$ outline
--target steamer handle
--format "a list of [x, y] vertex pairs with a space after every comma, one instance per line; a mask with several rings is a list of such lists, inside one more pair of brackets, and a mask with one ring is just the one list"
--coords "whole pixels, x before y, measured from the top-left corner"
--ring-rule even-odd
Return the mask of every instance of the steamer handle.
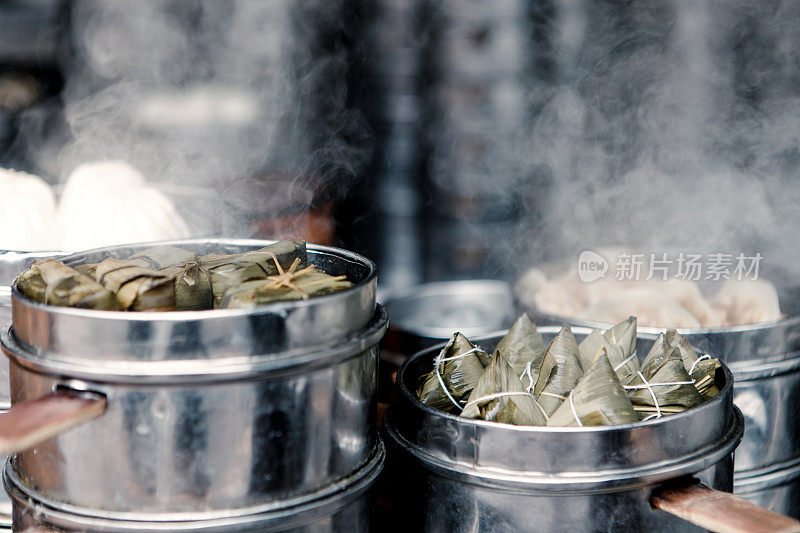
[[800, 532], [800, 522], [786, 516], [767, 510], [733, 494], [714, 490], [695, 481], [684, 485], [663, 487], [655, 491], [651, 497], [650, 502], [653, 507], [662, 510], [703, 528], [720, 533], [788, 533]]
[[53, 393], [36, 399], [14, 404], [7, 412], [0, 414], [0, 455], [12, 454], [28, 449], [65, 431], [102, 415], [106, 409], [107, 403], [105, 396], [97, 393], [62, 389], [58, 389]]

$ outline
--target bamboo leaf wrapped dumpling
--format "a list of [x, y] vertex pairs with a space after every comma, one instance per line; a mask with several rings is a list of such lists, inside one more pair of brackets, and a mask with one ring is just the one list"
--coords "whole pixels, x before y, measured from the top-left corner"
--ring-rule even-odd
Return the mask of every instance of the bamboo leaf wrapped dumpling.
[[219, 307], [224, 308], [248, 308], [273, 302], [280, 301], [307, 299], [312, 296], [319, 296], [336, 292], [351, 287], [352, 283], [347, 280], [345, 276], [332, 276], [316, 269], [314, 264], [297, 271], [301, 260], [297, 257], [286, 273], [274, 258], [280, 275], [275, 276], [269, 276], [265, 279], [246, 282], [238, 286], [229, 287], [225, 292]]
[[623, 359], [618, 361], [612, 357], [614, 354], [609, 353], [609, 359], [615, 369], [623, 376], [637, 372], [640, 367], [638, 358], [636, 356], [637, 334], [637, 318], [631, 315], [629, 318], [615, 325], [602, 335], [611, 343], [619, 348]]
[[704, 402], [685, 368], [678, 349], [670, 346], [663, 333], [658, 336], [646, 358], [642, 363], [641, 370], [625, 387], [637, 412], [644, 418], [680, 412]]
[[618, 365], [624, 360], [624, 356], [619, 346], [613, 344], [607, 340], [599, 329], [593, 329], [583, 340], [579, 345], [579, 355], [581, 366], [585, 372], [592, 366], [595, 360], [601, 353], [605, 353], [609, 361], [616, 360]]
[[171, 310], [175, 308], [174, 282], [172, 276], [133, 264], [128, 260], [108, 258], [97, 265], [95, 272], [95, 280], [115, 294], [120, 310], [141, 311], [149, 310], [154, 311]]
[[532, 368], [537, 367], [546, 348], [542, 337], [525, 312], [514, 323], [507, 334], [501, 339], [496, 348], [504, 357], [518, 377], [522, 375], [530, 362]]
[[199, 260], [195, 258], [189, 260], [182, 264], [164, 268], [158, 271], [173, 278], [175, 305], [176, 310], [197, 310], [212, 309], [214, 300], [212, 289], [211, 273], [203, 267]]
[[718, 359], [707, 356], [703, 358], [699, 358], [687, 339], [674, 330], [668, 330], [664, 336], [669, 345], [678, 349], [684, 365], [691, 378], [694, 382], [696, 388], [703, 398], [707, 400], [717, 395], [720, 392], [716, 385], [715, 378], [717, 369], [721, 366]]
[[531, 394], [524, 389], [517, 375], [497, 349], [492, 359], [469, 396], [462, 412], [461, 416], [468, 418], [508, 423], [518, 425], [544, 425], [546, 421], [544, 411], [536, 402]]
[[421, 402], [432, 407], [450, 412], [454, 409], [461, 410], [465, 400], [477, 384], [484, 372], [484, 368], [480, 358], [490, 359], [488, 355], [470, 342], [467, 338], [459, 333], [455, 333], [438, 355], [434, 359], [434, 369], [420, 378], [420, 383], [417, 390], [417, 395]]
[[52, 305], [66, 306], [89, 309], [110, 310], [118, 310], [118, 305], [114, 294], [94, 280], [59, 261], [53, 260], [36, 260], [31, 267], [19, 276], [17, 286], [21, 293], [32, 300]]
[[538, 377], [534, 389], [534, 396], [539, 404], [545, 409], [546, 414], [550, 416], [561, 404], [583, 375], [579, 359], [579, 352], [577, 344], [569, 326], [565, 324], [553, 339], [547, 349], [539, 367]]
[[133, 255], [129, 259], [133, 264], [154, 270], [160, 270], [169, 267], [184, 265], [190, 261], [196, 259], [196, 253], [192, 251], [178, 247], [163, 245], [144, 250]]
[[263, 248], [245, 253], [224, 255], [214, 254], [201, 257], [201, 264], [211, 273], [215, 307], [219, 307], [227, 289], [237, 286], [249, 281], [262, 279], [279, 274], [273, 256], [284, 271], [288, 270], [296, 260], [300, 259], [299, 268], [305, 268], [308, 264], [306, 245], [304, 241], [280, 241]]
[[591, 365], [601, 349], [605, 349], [608, 359], [617, 373], [622, 383], [627, 383], [639, 369], [639, 361], [636, 355], [636, 318], [632, 317], [614, 326], [603, 334], [596, 328], [579, 344], [580, 359], [582, 367], [586, 371]]
[[638, 422], [639, 418], [629, 398], [607, 356], [604, 348], [601, 348], [582, 380], [577, 384], [566, 401], [562, 403], [549, 419], [547, 425], [552, 426], [581, 426], [614, 425]]
[[630, 356], [636, 351], [637, 333], [637, 318], [631, 315], [629, 318], [613, 326], [602, 335], [611, 343], [618, 346], [626, 357]]

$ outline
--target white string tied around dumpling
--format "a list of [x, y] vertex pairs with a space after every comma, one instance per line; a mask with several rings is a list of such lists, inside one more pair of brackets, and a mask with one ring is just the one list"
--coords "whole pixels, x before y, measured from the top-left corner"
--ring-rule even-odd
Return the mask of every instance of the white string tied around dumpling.
[[668, 386], [689, 385], [693, 385], [695, 381], [678, 381], [674, 382], [652, 383], [648, 382], [640, 370], [636, 372], [644, 384], [640, 385], [628, 385], [624, 386], [624, 390], [642, 390], [647, 389], [650, 393], [657, 412], [653, 415], [648, 416], [642, 420], [643, 422], [655, 418], [660, 418], [663, 416], [656, 396], [653, 390], [653, 386]]
[[688, 373], [691, 376], [699, 362], [704, 360], [708, 360], [712, 359], [711, 355], [709, 354], [705, 354], [700, 357], [696, 359], [694, 363], [692, 365]]
[[473, 353], [483, 351], [478, 348], [473, 348], [461, 354], [452, 357], [444, 358], [442, 356], [447, 347], [445, 347], [434, 359], [434, 370], [440, 385], [447, 396], [457, 409], [462, 409], [462, 407], [449, 391], [441, 375], [440, 371], [441, 363], [443, 362], [455, 360], [463, 358]]
[[498, 392], [479, 397], [469, 402], [464, 406], [463, 410], [465, 410], [472, 405], [481, 402], [481, 401], [497, 399], [497, 398], [509, 396], [527, 396], [533, 398], [529, 393], [525, 392]]
[[637, 353], [634, 349], [634, 352], [626, 359], [616, 366], [615, 365], [614, 370], [615, 372], [625, 366], [635, 358], [637, 357]]
[[527, 373], [529, 380], [529, 385], [525, 388], [529, 393], [534, 387], [534, 382], [532, 374], [532, 365], [533, 361], [527, 361], [525, 369], [520, 376], [521, 382]]
[[568, 399], [573, 415], [579, 427], [583, 427], [583, 425], [577, 412], [574, 403], [573, 398], [574, 388], [570, 393]]

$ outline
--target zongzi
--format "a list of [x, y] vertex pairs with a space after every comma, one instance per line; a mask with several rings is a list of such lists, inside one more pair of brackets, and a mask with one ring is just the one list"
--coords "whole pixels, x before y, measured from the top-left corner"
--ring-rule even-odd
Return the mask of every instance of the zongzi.
[[175, 310], [196, 310], [211, 309], [213, 305], [213, 297], [211, 275], [197, 259], [191, 259], [182, 264], [164, 268], [158, 271], [173, 278], [175, 306]]
[[488, 360], [489, 356], [482, 350], [474, 345], [463, 335], [456, 333], [434, 359], [434, 366], [431, 372], [421, 377], [417, 392], [418, 398], [424, 403], [432, 407], [446, 411], [461, 410], [468, 396], [477, 384], [484, 372], [484, 367], [481, 361], [481, 357]]
[[540, 364], [537, 381], [534, 387], [534, 395], [540, 405], [544, 408], [547, 415], [551, 415], [567, 397], [567, 396], [583, 375], [579, 358], [579, 352], [577, 344], [569, 326], [565, 324], [548, 346]]
[[625, 424], [639, 421], [639, 418], [609, 359], [606, 354], [605, 348], [601, 348], [599, 353], [587, 371], [584, 377], [570, 393], [567, 400], [554, 412], [548, 421], [549, 426], [580, 426]]
[[643, 418], [660, 417], [668, 413], [680, 412], [703, 402], [703, 398], [696, 388], [683, 363], [678, 349], [669, 345], [663, 333], [657, 338], [648, 354], [642, 363], [640, 370], [625, 387], [630, 393], [631, 400], [636, 410]]
[[469, 418], [508, 423], [518, 425], [544, 425], [546, 421], [546, 416], [542, 407], [538, 405], [530, 392], [525, 391], [516, 373], [497, 349], [494, 356], [468, 398], [461, 416]]
[[583, 369], [587, 371], [602, 348], [605, 350], [607, 357], [623, 383], [627, 383], [630, 379], [639, 369], [639, 362], [636, 356], [636, 320], [634, 316], [614, 326], [603, 334], [596, 328], [579, 344], [580, 361]]
[[175, 306], [175, 299], [174, 282], [170, 276], [150, 269], [135, 265], [131, 261], [112, 258], [108, 258], [97, 265], [95, 272], [96, 281], [115, 293], [120, 309], [124, 310], [139, 311], [147, 310], [154, 311], [173, 310]]
[[[420, 378], [417, 395], [424, 404], [468, 418], [522, 425], [585, 426], [626, 424], [679, 412], [698, 405], [718, 392], [715, 373], [720, 363], [706, 355], [698, 357], [686, 339], [673, 331], [660, 335], [640, 366], [635, 349], [638, 340], [635, 317], [630, 317], [605, 332], [595, 329], [578, 346], [569, 326], [563, 325], [544, 351], [538, 353], [541, 339], [534, 326], [524, 314], [498, 343], [491, 358], [461, 334], [455, 334], [433, 361], [433, 370]], [[508, 357], [516, 357], [517, 363], [524, 366], [523, 374], [518, 376]]]
[[129, 260], [140, 266], [154, 270], [160, 270], [169, 267], [184, 265], [190, 261], [195, 259], [196, 254], [192, 251], [177, 247], [163, 245], [165, 246], [158, 246], [144, 250], [133, 255]]
[[269, 276], [281, 275], [276, 265], [280, 265], [283, 271], [288, 271], [296, 259], [300, 259], [299, 268], [305, 268], [308, 264], [305, 241], [280, 241], [261, 249], [238, 254], [222, 255], [217, 254], [200, 257], [201, 264], [211, 273], [212, 285], [215, 307], [220, 307], [226, 292], [229, 288], [238, 286], [248, 281], [265, 279]]
[[296, 258], [288, 270], [284, 272], [276, 257], [272, 256], [279, 274], [274, 276], [269, 276], [265, 279], [246, 282], [238, 286], [229, 287], [224, 294], [220, 304], [220, 308], [247, 308], [272, 302], [281, 301], [307, 299], [312, 296], [319, 296], [336, 292], [351, 287], [352, 283], [346, 280], [346, 276], [332, 276], [316, 269], [314, 264], [297, 271], [300, 264], [300, 258]]
[[694, 382], [695, 387], [704, 399], [710, 399], [720, 392], [716, 386], [715, 381], [716, 370], [721, 367], [718, 359], [706, 355], [701, 358], [697, 355], [688, 340], [674, 330], [668, 330], [665, 335], [665, 340], [672, 346], [678, 349], [685, 368]]
[[113, 293], [94, 280], [59, 261], [53, 260], [36, 260], [31, 267], [19, 276], [17, 286], [21, 293], [32, 300], [52, 305], [67, 306], [90, 309], [115, 310], [119, 307]]
[[496, 348], [504, 357], [518, 377], [522, 375], [529, 363], [534, 367], [538, 368], [537, 362], [543, 355], [546, 347], [542, 338], [529, 318], [524, 312], [514, 323], [507, 334], [501, 339]]

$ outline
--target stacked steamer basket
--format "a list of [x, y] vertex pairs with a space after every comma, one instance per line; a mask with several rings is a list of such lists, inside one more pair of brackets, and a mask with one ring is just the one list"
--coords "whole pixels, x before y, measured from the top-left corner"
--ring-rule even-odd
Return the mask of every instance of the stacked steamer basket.
[[376, 175], [379, 218], [381, 279], [382, 287], [409, 287], [422, 281], [420, 236], [421, 230], [419, 217], [421, 204], [419, 179], [421, 106], [418, 91], [420, 67], [420, 51], [424, 38], [419, 31], [418, 0], [380, 0], [372, 3], [375, 11], [368, 35], [370, 48], [373, 52], [373, 63], [375, 89], [372, 96], [372, 124], [376, 137]]
[[694, 345], [706, 352], [718, 354], [730, 367], [736, 382], [734, 401], [744, 414], [746, 423], [744, 439], [736, 454], [735, 492], [760, 505], [800, 519], [800, 426], [796, 411], [800, 403], [800, 296], [796, 292], [782, 291], [781, 306], [787, 318], [770, 323], [715, 329], [683, 333]]
[[[329, 274], [346, 275], [355, 286], [332, 295], [239, 310], [128, 313], [55, 307], [31, 302], [12, 289], [13, 326], [2, 330], [2, 348], [10, 360], [12, 411], [46, 414], [41, 408], [81, 404], [84, 419], [104, 411], [99, 417], [60, 434], [58, 428], [38, 427], [46, 438], [15, 454], [6, 467], [4, 481], [14, 505], [15, 529], [42, 526], [71, 531], [298, 531], [367, 531], [369, 527], [369, 490], [382, 465], [384, 452], [374, 425], [377, 347], [387, 322], [385, 311], [375, 304], [376, 269], [372, 262], [354, 253], [310, 244], [308, 260]], [[256, 249], [270, 243], [257, 241], [200, 240], [168, 243], [206, 253], [235, 253]], [[128, 256], [151, 245], [105, 248], [63, 258], [70, 265]]]
[[[0, 325], [4, 326], [11, 322], [11, 283], [18, 273], [28, 267], [36, 258], [49, 257], [60, 254], [56, 252], [23, 252], [3, 250], [0, 253]], [[0, 413], [5, 411], [11, 406], [11, 396], [9, 386], [8, 362], [3, 359], [0, 363]], [[11, 503], [3, 492], [0, 496], [0, 530], [11, 529]], [[0, 456], [0, 463], [5, 464], [6, 460], [5, 456]]]
[[426, 183], [425, 277], [427, 281], [504, 277], [514, 242], [508, 238], [521, 217], [521, 181], [524, 163], [521, 144], [528, 127], [526, 88], [531, 71], [533, 31], [528, 13], [529, 2], [521, 0], [486, 2], [471, 0], [423, 1], [422, 29], [427, 38], [423, 52], [424, 163]]
[[[712, 354], [727, 363], [736, 381], [734, 401], [744, 414], [745, 430], [743, 441], [736, 454], [734, 491], [754, 503], [783, 514], [800, 518], [800, 426], [796, 412], [800, 401], [800, 295], [797, 288], [779, 287], [780, 303], [785, 318], [777, 321], [751, 325], [706, 329], [679, 329], [680, 333], [690, 341], [700, 352]], [[528, 306], [527, 311], [534, 321], [545, 324], [560, 324], [566, 322], [578, 325], [606, 329], [610, 325], [590, 321], [546, 314]], [[661, 330], [655, 328], [639, 327], [639, 332], [656, 333]]]
[[[394, 485], [399, 492], [394, 501], [403, 501], [402, 511], [411, 530], [452, 531], [703, 531], [670, 514], [652, 508], [649, 499], [653, 490], [694, 476], [713, 489], [730, 491], [733, 485], [733, 452], [743, 433], [743, 418], [733, 404], [733, 385], [730, 372], [723, 368], [724, 382], [719, 395], [694, 409], [648, 422], [618, 426], [574, 427], [519, 426], [464, 418], [429, 407], [418, 400], [415, 392], [420, 377], [430, 371], [441, 345], [409, 357], [398, 373], [396, 400], [384, 418], [389, 448], [388, 474], [396, 476]], [[489, 354], [502, 336], [494, 335], [472, 340]], [[654, 338], [639, 335], [637, 351], [646, 354]], [[547, 343], [559, 328], [538, 328]], [[579, 342], [590, 330], [572, 328]]]

